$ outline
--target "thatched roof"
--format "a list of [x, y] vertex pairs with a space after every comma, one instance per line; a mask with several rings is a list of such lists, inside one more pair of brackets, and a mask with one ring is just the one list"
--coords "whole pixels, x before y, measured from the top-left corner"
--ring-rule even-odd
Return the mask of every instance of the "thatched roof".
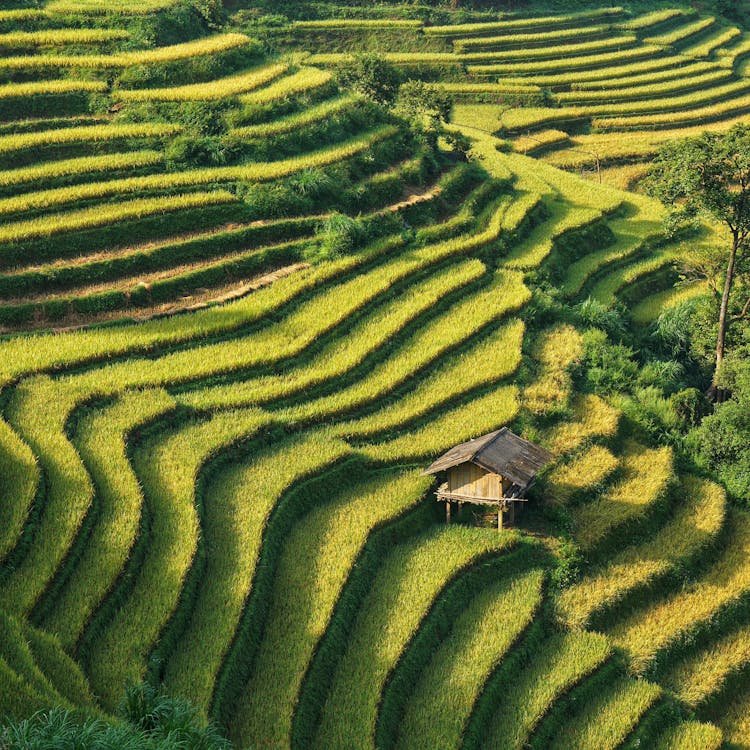
[[552, 454], [540, 447], [520, 437], [504, 426], [501, 429], [453, 447], [434, 462], [423, 472], [425, 475], [434, 474], [460, 464], [470, 462], [475, 464], [488, 471], [502, 475], [520, 487], [527, 487], [533, 480], [537, 472], [553, 458]]

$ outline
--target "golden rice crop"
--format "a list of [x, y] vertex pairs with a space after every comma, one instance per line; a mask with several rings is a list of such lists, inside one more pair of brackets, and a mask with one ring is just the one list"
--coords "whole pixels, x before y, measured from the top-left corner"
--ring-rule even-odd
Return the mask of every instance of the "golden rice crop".
[[6, 339], [0, 342], [0, 382], [4, 387], [17, 378], [45, 370], [58, 369], [72, 365], [106, 359], [115, 354], [154, 351], [169, 343], [185, 342], [219, 333], [228, 333], [248, 324], [257, 323], [271, 312], [299, 296], [348, 272], [377, 257], [377, 252], [363, 252], [305, 270], [279, 280], [269, 287], [225, 305], [195, 312], [190, 315], [159, 318], [123, 327], [69, 331], [53, 334], [36, 334], [29, 337]]
[[[195, 57], [211, 55], [245, 45], [251, 40], [243, 34], [235, 33], [227, 33], [167, 46], [135, 51], [119, 52], [108, 55], [100, 54], [72, 55], [37, 55], [0, 57], [0, 69], [88, 68], [97, 69], [128, 67], [139, 65], [152, 65], [182, 60]], [[14, 84], [20, 86], [29, 84]]]
[[653, 666], [660, 655], [690, 636], [691, 631], [700, 625], [709, 623], [725, 608], [747, 596], [750, 589], [750, 566], [748, 560], [750, 553], [750, 517], [742, 511], [730, 510], [728, 514], [730, 535], [720, 557], [709, 567], [704, 569], [700, 578], [685, 587], [623, 619], [610, 629], [610, 636], [628, 652], [634, 672], [644, 672]]
[[572, 326], [563, 324], [549, 329], [540, 335], [532, 354], [533, 358], [538, 362], [540, 373], [536, 380], [523, 390], [524, 406], [534, 414], [543, 414], [564, 407], [569, 397], [572, 385], [570, 370], [583, 354], [583, 346], [581, 334]]
[[199, 524], [195, 494], [198, 475], [205, 463], [220, 451], [254, 435], [269, 420], [267, 415], [248, 410], [243, 412], [226, 412], [211, 419], [183, 425], [139, 447], [135, 456], [135, 469], [151, 504], [151, 523], [148, 550], [124, 601], [99, 637], [92, 643], [88, 655], [88, 671], [92, 686], [104, 705], [111, 709], [116, 707], [121, 697], [122, 684], [142, 680], [148, 655], [179, 600], [180, 593], [198, 544]]
[[138, 427], [173, 409], [176, 403], [165, 391], [148, 390], [126, 393], [111, 406], [87, 415], [79, 423], [76, 438], [76, 445], [87, 469], [96, 485], [99, 506], [97, 520], [81, 557], [55, 602], [55, 607], [47, 613], [42, 626], [47, 630], [56, 633], [66, 648], [73, 648], [92, 613], [112, 586], [126, 561], [139, 529], [143, 499], [142, 492], [127, 455], [129, 433]]
[[[635, 87], [643, 85], [655, 84], [669, 80], [680, 80], [687, 77], [703, 75], [721, 70], [716, 63], [704, 61], [698, 61], [678, 66], [668, 66], [662, 69], [662, 62], [671, 60], [676, 63], [680, 62], [679, 58], [660, 58], [654, 62], [660, 65], [656, 68], [652, 68], [645, 63], [641, 64], [635, 64], [617, 72], [612, 78], [601, 80], [586, 80], [571, 84], [571, 90], [576, 91], [599, 90], [605, 91], [610, 88], [618, 88]], [[723, 71], [727, 77], [731, 77], [731, 72]]]
[[585, 206], [572, 206], [567, 203], [556, 203], [550, 207], [551, 216], [547, 221], [531, 232], [529, 236], [521, 243], [515, 246], [505, 259], [505, 265], [511, 268], [527, 269], [537, 267], [552, 253], [557, 239], [567, 232], [584, 227], [602, 218], [602, 214], [598, 209]]
[[750, 109], [750, 95], [745, 95], [732, 98], [713, 104], [683, 111], [671, 111], [654, 114], [644, 114], [628, 116], [614, 116], [603, 118], [596, 118], [592, 120], [592, 128], [597, 131], [644, 129], [664, 127], [672, 129], [679, 128], [683, 126], [699, 126], [705, 130], [705, 124], [711, 122], [744, 113]]
[[64, 431], [66, 419], [74, 407], [80, 403], [80, 393], [74, 388], [63, 390], [46, 375], [35, 379], [28, 379], [14, 389], [7, 413], [10, 422], [40, 459], [44, 473], [46, 494], [44, 511], [35, 532], [33, 542], [20, 564], [16, 566], [0, 585], [0, 608], [12, 613], [27, 616], [55, 574], [78, 530], [92, 502], [94, 491], [90, 478]]
[[636, 305], [631, 311], [631, 317], [634, 322], [640, 325], [646, 325], [656, 320], [663, 311], [697, 298], [706, 296], [709, 292], [707, 285], [701, 281], [674, 286], [663, 291], [648, 296]]
[[718, 485], [692, 477], [684, 477], [681, 486], [681, 493], [684, 497], [673, 518], [666, 524], [647, 542], [626, 549], [608, 560], [607, 564], [564, 591], [558, 599], [558, 611], [561, 618], [571, 627], [585, 627], [590, 617], [603, 607], [612, 606], [633, 590], [647, 585], [693, 559], [715, 540], [723, 527], [726, 510], [725, 493]]
[[52, 0], [46, 4], [46, 13], [65, 13], [98, 15], [119, 14], [146, 15], [167, 9], [176, 4], [177, 0], [110, 0], [106, 3], [102, 3], [97, 0]]
[[[4, 84], [0, 86], [0, 100], [5, 99], [43, 95], [83, 92], [99, 93], [107, 90], [107, 82], [99, 81], [83, 81], [67, 79], [51, 80]], [[0, 57], [0, 62], [8, 59]]]
[[[563, 122], [585, 118], [610, 116], [611, 119], [594, 121], [595, 128], [600, 128], [601, 124], [613, 130], [613, 124], [627, 122], [628, 118], [617, 116], [632, 113], [662, 111], [662, 115], [645, 114], [641, 117], [629, 119], [641, 127], [647, 127], [646, 123], [660, 121], [669, 113], [673, 113], [674, 121], [679, 122], [681, 117], [687, 115], [694, 119], [696, 112], [703, 111], [694, 109], [706, 102], [718, 102], [709, 109], [718, 112], [727, 112], [740, 111], [747, 107], [748, 97], [745, 93], [750, 87], [749, 81], [741, 80], [706, 89], [661, 99], [632, 100], [607, 104], [570, 106], [557, 109], [537, 107], [522, 108], [508, 112], [502, 119], [506, 128], [514, 130], [544, 126], [556, 122]], [[689, 111], [681, 114], [684, 109]]]
[[590, 550], [602, 543], [613, 531], [627, 523], [637, 520], [655, 504], [664, 498], [674, 480], [673, 453], [671, 448], [648, 449], [635, 443], [629, 443], [622, 457], [623, 478], [598, 498], [575, 508], [572, 513], [576, 528], [575, 536], [582, 548]]
[[[428, 312], [444, 297], [471, 282], [478, 280], [487, 270], [479, 260], [466, 260], [411, 286], [407, 291], [372, 315], [367, 316], [344, 337], [335, 339], [321, 351], [312, 363], [303, 363], [286, 371], [282, 381], [274, 374], [237, 384], [221, 385], [199, 391], [186, 397], [186, 402], [202, 408], [236, 406], [254, 403], [259, 404], [275, 398], [288, 396], [305, 391], [329, 380], [341, 376], [379, 348], [388, 345], [399, 332], [415, 318]], [[377, 274], [372, 272], [366, 282], [368, 294], [383, 288], [376, 282]], [[346, 295], [349, 300], [356, 299], [356, 285], [350, 283]]]
[[547, 42], [553, 43], [572, 38], [577, 39], [589, 36], [602, 34], [609, 27], [599, 26], [589, 26], [560, 29], [546, 32], [507, 34], [498, 36], [485, 36], [463, 39], [453, 39], [454, 48], [459, 52], [488, 46], [497, 47], [505, 47], [537, 44]]
[[126, 39], [130, 36], [126, 30], [116, 29], [47, 29], [25, 32], [0, 33], [0, 48], [5, 48], [39, 46], [51, 46], [69, 44], [92, 44]]
[[0, 243], [16, 242], [42, 238], [71, 231], [76, 231], [161, 213], [166, 213], [236, 201], [236, 196], [226, 191], [217, 190], [209, 192], [196, 192], [159, 198], [139, 199], [112, 204], [93, 206], [89, 208], [57, 214], [50, 214], [34, 219], [5, 224], [0, 230]]
[[318, 122], [346, 110], [357, 102], [358, 98], [354, 95], [343, 95], [314, 106], [306, 108], [300, 112], [276, 119], [266, 123], [239, 127], [231, 129], [229, 134], [243, 139], [262, 138], [293, 132], [298, 129]]
[[714, 84], [724, 82], [731, 78], [731, 72], [722, 69], [705, 72], [693, 77], [686, 75], [676, 79], [642, 85], [626, 85], [622, 87], [612, 85], [606, 89], [564, 92], [555, 95], [556, 100], [563, 103], [569, 102], [586, 104], [598, 102], [614, 102], [620, 100], [652, 99], [657, 98], [664, 94], [678, 94], [695, 89], [709, 88]]
[[497, 581], [478, 592], [456, 619], [450, 633], [433, 654], [409, 696], [399, 728], [396, 750], [433, 750], [438, 747], [459, 747], [469, 718], [487, 679], [534, 617], [541, 601], [543, 573], [532, 569], [517, 577]]
[[289, 67], [285, 62], [271, 65], [203, 83], [154, 89], [121, 89], [116, 92], [117, 97], [126, 101], [177, 101], [214, 100], [234, 96], [260, 87], [277, 78], [287, 71]]
[[[316, 647], [326, 631], [343, 587], [373, 530], [388, 521], [398, 517], [424, 499], [430, 480], [414, 470], [367, 473], [362, 479], [338, 492], [314, 509], [294, 526], [281, 555], [266, 629], [251, 680], [243, 692], [232, 728], [232, 736], [240, 743], [250, 742], [262, 735], [281, 745], [288, 741], [294, 708], [305, 673]], [[298, 559], [307, 559], [308, 564], [301, 566]]]
[[471, 439], [478, 434], [484, 434], [508, 424], [517, 416], [520, 407], [518, 388], [513, 385], [495, 387], [484, 395], [476, 397], [467, 403], [441, 413], [424, 426], [416, 428], [386, 442], [365, 447], [361, 451], [368, 457], [378, 462], [391, 462], [417, 460], [422, 460], [448, 450], [455, 443]]
[[405, 28], [419, 28], [423, 26], [423, 22], [418, 20], [398, 19], [325, 19], [323, 20], [311, 20], [295, 21], [292, 26], [296, 29], [328, 29], [332, 30], [341, 29], [382, 29]]
[[[338, 392], [290, 409], [284, 417], [295, 420], [313, 417], [323, 414], [335, 414], [345, 409], [383, 397], [396, 386], [461, 342], [468, 336], [511, 310], [520, 308], [528, 299], [528, 290], [523, 286], [520, 278], [514, 279], [498, 275], [491, 287], [486, 292], [475, 295], [454, 307], [413, 335], [395, 355], [372, 369], [366, 378]], [[417, 405], [419, 414], [426, 407], [406, 398], [403, 411], [397, 407], [384, 413], [381, 417], [375, 416], [376, 421], [381, 418], [393, 424], [415, 415], [410, 409]], [[505, 301], [492, 297], [492, 290], [510, 289], [516, 294]], [[498, 368], [505, 366], [516, 355], [510, 350], [507, 361], [503, 356], [496, 360]], [[350, 434], [350, 430], [360, 426], [367, 430], [367, 419], [363, 420], [353, 428], [345, 424], [342, 428], [343, 434]], [[429, 388], [437, 381], [431, 380], [424, 388]], [[458, 383], [472, 382], [469, 376]]]
[[568, 463], [557, 467], [548, 478], [549, 491], [545, 497], [545, 501], [562, 505], [569, 503], [572, 497], [583, 491], [596, 486], [605, 481], [619, 466], [619, 461], [608, 449], [601, 446], [594, 445], [586, 450], [581, 456]]
[[723, 745], [723, 735], [720, 729], [714, 725], [695, 721], [684, 721], [666, 730], [658, 740], [655, 750], [719, 750]]
[[14, 185], [19, 185], [75, 175], [91, 174], [111, 171], [128, 170], [163, 164], [164, 156], [162, 152], [147, 150], [128, 152], [43, 162], [32, 166], [0, 171], [0, 186], [6, 187]]
[[639, 252], [649, 237], [656, 237], [661, 234], [663, 225], [659, 222], [651, 219], [641, 219], [642, 211], [639, 218], [640, 225], [638, 234], [633, 234], [627, 230], [635, 224], [628, 221], [623, 231], [616, 232], [616, 239], [613, 244], [584, 256], [570, 265], [567, 270], [561, 289], [566, 296], [571, 297], [579, 294], [590, 277], [597, 271], [611, 263], [622, 260]]
[[[554, 45], [497, 51], [474, 52], [458, 50], [459, 59], [465, 61], [477, 61], [485, 59], [495, 61], [499, 64], [508, 63], [515, 60], [529, 61], [529, 65], [533, 65], [535, 61], [551, 59], [559, 60], [562, 56], [574, 58], [614, 50], [620, 51], [636, 44], [638, 40], [634, 35], [622, 35], [603, 39], [566, 44]], [[484, 39], [474, 40], [461, 40], [460, 44], [469, 45], [466, 49], [480, 49]]]
[[110, 140], [152, 138], [164, 138], [179, 133], [182, 129], [180, 125], [161, 123], [137, 123], [133, 124], [112, 124], [64, 128], [0, 136], [0, 154], [7, 154], [12, 152], [41, 147], [48, 145], [58, 145], [70, 143], [84, 143], [90, 141], [94, 143], [100, 143]]
[[551, 15], [527, 18], [520, 18], [494, 22], [461, 24], [442, 26], [426, 26], [424, 30], [426, 34], [458, 36], [466, 34], [478, 34], [494, 32], [514, 31], [527, 28], [541, 28], [545, 26], [560, 26], [581, 21], [620, 16], [624, 10], [620, 7], [607, 8], [562, 15]]
[[616, 750], [635, 728], [645, 713], [661, 696], [662, 692], [658, 685], [640, 680], [622, 677], [608, 685], [578, 710], [574, 719], [566, 721], [560, 728], [549, 746], [549, 750]]
[[[589, 68], [605, 69], [614, 64], [636, 61], [646, 58], [651, 58], [662, 51], [660, 47], [652, 45], [642, 45], [625, 49], [620, 51], [602, 52], [598, 54], [567, 57], [565, 61], [566, 68], [572, 71]], [[559, 59], [553, 59], [529, 62], [477, 64], [467, 66], [468, 73], [494, 74], [508, 77], [519, 76], [529, 76], [539, 73], [551, 72], [559, 75]]]
[[693, 707], [697, 707], [720, 694], [725, 687], [729, 677], [739, 674], [750, 664], [750, 628], [745, 626], [731, 632], [716, 642], [689, 655], [675, 666], [666, 676], [666, 683], [674, 690], [681, 700]]
[[670, 31], [660, 35], [645, 38], [644, 42], [648, 44], [653, 44], [661, 46], [669, 46], [677, 44], [692, 36], [704, 31], [713, 26], [716, 22], [715, 17], [707, 17], [690, 23], [681, 25]]
[[479, 386], [490, 384], [510, 375], [516, 370], [520, 362], [524, 327], [522, 321], [514, 320], [501, 327], [465, 352], [448, 358], [408, 393], [372, 414], [342, 426], [342, 434], [355, 437], [360, 441], [371, 435], [398, 428], [401, 424], [430, 411], [438, 404], [454, 398]]
[[332, 678], [331, 689], [324, 707], [313, 747], [317, 749], [348, 746], [354, 742], [359, 746], [372, 746], [374, 739], [375, 725], [382, 688], [388, 675], [447, 581], [472, 565], [474, 561], [491, 553], [499, 554], [514, 547], [519, 537], [512, 531], [506, 534], [488, 534], [480, 529], [457, 526], [436, 528], [396, 547], [388, 556], [371, 586], [358, 614], [338, 667]]
[[[406, 65], [424, 63], [424, 64], [455, 63], [461, 62], [453, 53], [429, 52], [382, 52], [382, 58], [396, 65], [402, 64]], [[353, 55], [349, 53], [314, 53], [304, 60], [310, 65], [331, 66], [353, 59]]]
[[[577, 89], [590, 86], [594, 88], [608, 88], [610, 79], [622, 84], [631, 80], [638, 82], [641, 77], [646, 78], [659, 75], [669, 78], [678, 78], [685, 61], [682, 56], [652, 56], [646, 60], [636, 61], [623, 65], [606, 65], [589, 69], [561, 72], [553, 70], [539, 73], [527, 73], [519, 66], [517, 77], [505, 76], [503, 80], [512, 83], [524, 81], [544, 87]], [[716, 64], [703, 62], [684, 67], [688, 68], [698, 64], [702, 70], [714, 69]]]
[[614, 271], [599, 281], [592, 289], [591, 296], [606, 305], [612, 305], [616, 300], [617, 293], [640, 278], [652, 272], [672, 264], [679, 257], [676, 246], [668, 246], [655, 252], [652, 256], [625, 266]]
[[41, 9], [25, 8], [27, 9], [0, 10], [0, 23], [9, 22], [13, 22], [31, 20], [38, 20], [47, 17], [47, 12]]
[[626, 30], [637, 31], [683, 16], [694, 15], [694, 10], [674, 9], [658, 10], [643, 14], [618, 24], [618, 27]]
[[506, 750], [523, 750], [533, 732], [558, 699], [608, 659], [612, 653], [612, 647], [602, 635], [583, 632], [558, 633], [547, 639], [531, 654], [529, 663], [510, 677], [512, 681], [503, 698], [503, 709], [494, 711], [482, 745], [486, 748], [502, 748]]
[[269, 103], [273, 101], [304, 93], [320, 87], [332, 80], [332, 72], [311, 67], [302, 67], [297, 72], [282, 78], [268, 86], [240, 97], [242, 103], [259, 105]]
[[4, 479], [0, 487], [0, 502], [3, 508], [4, 521], [0, 533], [0, 563], [4, 559], [17, 540], [32, 504], [40, 478], [40, 473], [34, 456], [30, 448], [13, 430], [7, 422], [0, 420], [0, 472]]
[[[103, 182], [96, 182], [31, 193], [0, 200], [0, 215], [35, 210], [45, 210], [68, 203], [117, 195], [124, 195], [146, 191], [198, 186], [220, 182], [243, 181], [263, 181], [282, 178], [300, 170], [324, 166], [353, 156], [378, 142], [395, 134], [397, 127], [388, 125], [326, 148], [280, 161], [223, 167], [202, 168], [170, 173], [131, 177]], [[9, 234], [16, 236], [19, 230], [13, 229], [13, 225], [7, 224], [0, 232], [0, 242], [6, 241]]]
[[545, 436], [545, 443], [550, 450], [556, 453], [568, 453], [578, 448], [582, 443], [595, 437], [612, 437], [616, 434], [619, 424], [620, 412], [614, 407], [598, 396], [591, 394], [579, 394], [576, 398], [573, 405], [573, 420], [561, 422], [550, 429]]
[[[196, 363], [193, 350], [179, 351], [167, 354], [157, 359], [118, 363], [80, 376], [78, 385], [101, 392], [115, 393], [127, 387], [173, 383], [218, 374], [260, 365], [266, 366], [300, 353], [309, 345], [356, 313], [365, 305], [387, 292], [393, 284], [448, 257], [446, 250], [423, 248], [424, 252], [411, 255], [397, 255], [389, 262], [376, 267], [368, 274], [360, 274], [316, 296], [301, 305], [278, 325], [260, 330], [251, 339], [243, 338], [205, 344], [200, 363]], [[358, 264], [365, 262], [367, 256], [359, 258]], [[458, 341], [462, 340], [465, 334], [458, 335]]]
[[750, 698], [746, 690], [740, 690], [732, 697], [724, 708], [720, 723], [726, 741], [743, 750], [747, 747], [747, 739], [750, 735]]
[[[165, 683], [169, 689], [188, 698], [205, 710], [209, 708], [212, 689], [226, 652], [230, 646], [246, 600], [251, 591], [258, 561], [270, 517], [284, 493], [304, 477], [316, 474], [351, 451], [347, 445], [334, 439], [328, 429], [298, 434], [279, 444], [256, 450], [248, 459], [235, 462], [217, 476], [206, 499], [207, 515], [206, 542], [224, 553], [210, 555], [205, 575], [210, 584], [202, 587], [196, 599], [188, 625], [180, 641], [180, 648], [166, 666]], [[212, 421], [228, 426], [225, 415], [207, 422], [204, 435], [197, 436], [218, 451]], [[291, 451], [296, 457], [294, 462], [284, 461]], [[181, 492], [194, 492], [193, 488], [184, 487]], [[222, 612], [222, 618], [215, 617], [217, 610]]]
[[695, 43], [681, 50], [681, 54], [696, 58], [707, 57], [719, 49], [741, 38], [743, 33], [736, 26], [718, 30], [706, 39]]

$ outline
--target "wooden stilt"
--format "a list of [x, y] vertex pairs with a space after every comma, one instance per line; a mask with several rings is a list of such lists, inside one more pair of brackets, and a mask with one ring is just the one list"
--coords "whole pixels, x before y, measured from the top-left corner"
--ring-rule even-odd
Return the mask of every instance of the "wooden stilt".
[[497, 527], [498, 531], [503, 531], [503, 508], [501, 504], [498, 504], [498, 512]]
[[463, 503], [459, 501], [458, 504], [458, 515], [459, 519], [462, 519], [463, 515]]
[[509, 502], [509, 523], [512, 527], [515, 523], [515, 503], [511, 502], [510, 504]]
[[446, 503], [446, 524], [450, 524], [451, 522], [451, 510], [450, 503], [448, 500]]

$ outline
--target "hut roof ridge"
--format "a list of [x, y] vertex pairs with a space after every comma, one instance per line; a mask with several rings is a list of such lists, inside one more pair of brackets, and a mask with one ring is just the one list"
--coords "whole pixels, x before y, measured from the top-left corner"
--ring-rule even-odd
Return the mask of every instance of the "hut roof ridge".
[[552, 454], [515, 434], [507, 426], [495, 431], [454, 446], [436, 460], [423, 473], [429, 475], [466, 462], [474, 463], [484, 469], [507, 477], [520, 487], [525, 487], [532, 481], [538, 470], [551, 460]]

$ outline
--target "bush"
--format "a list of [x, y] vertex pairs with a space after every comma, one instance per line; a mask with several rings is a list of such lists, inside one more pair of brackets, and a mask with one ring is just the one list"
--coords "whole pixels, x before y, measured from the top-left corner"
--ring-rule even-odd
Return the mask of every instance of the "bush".
[[595, 391], [607, 393], [623, 390], [628, 390], [637, 379], [639, 367], [637, 363], [633, 358], [633, 350], [621, 344], [613, 344], [609, 341], [605, 332], [598, 329], [594, 329], [584, 334], [585, 356], [585, 367], [586, 377]]
[[216, 137], [202, 137], [180, 136], [172, 141], [165, 152], [165, 159], [167, 170], [178, 170], [196, 167], [225, 165], [227, 159], [227, 152], [222, 140]]
[[321, 223], [318, 232], [319, 244], [308, 249], [305, 254], [307, 260], [316, 261], [332, 259], [351, 253], [355, 248], [365, 240], [365, 231], [361, 222], [338, 212], [333, 214]]
[[625, 325], [621, 313], [616, 309], [611, 308], [592, 298], [588, 298], [583, 302], [575, 306], [575, 310], [583, 324], [595, 327], [606, 331], [608, 334], [619, 337], [624, 335], [625, 331]]

